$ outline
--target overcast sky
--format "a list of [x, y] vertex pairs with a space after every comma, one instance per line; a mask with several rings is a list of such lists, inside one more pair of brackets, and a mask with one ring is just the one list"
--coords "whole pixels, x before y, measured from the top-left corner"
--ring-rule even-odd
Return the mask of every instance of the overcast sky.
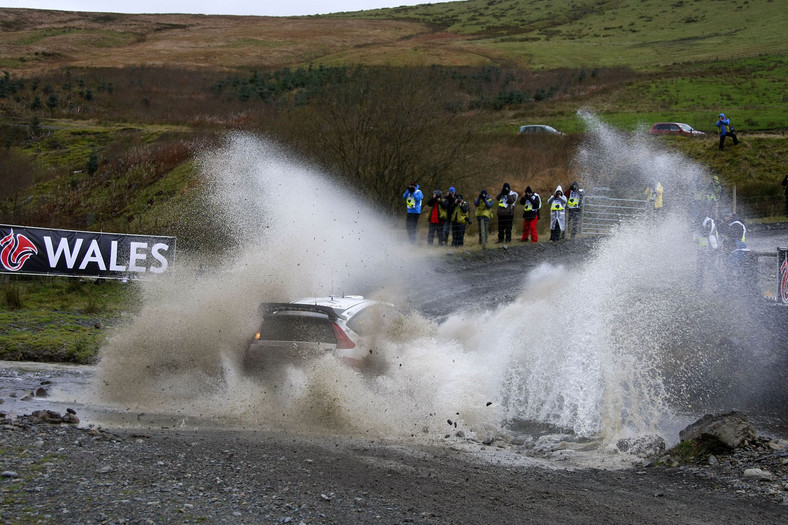
[[224, 14], [274, 16], [289, 16], [332, 13], [347, 11], [358, 11], [386, 7], [435, 3], [448, 0], [261, 0], [148, 0], [0, 0], [0, 7], [12, 7], [75, 11], [129, 13], [178, 13], [201, 14]]

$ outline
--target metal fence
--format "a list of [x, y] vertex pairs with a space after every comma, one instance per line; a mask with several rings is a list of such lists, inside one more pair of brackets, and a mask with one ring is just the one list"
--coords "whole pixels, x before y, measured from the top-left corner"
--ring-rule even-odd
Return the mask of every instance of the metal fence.
[[609, 234], [614, 227], [621, 223], [647, 212], [652, 204], [645, 200], [622, 199], [596, 195], [586, 195], [583, 199], [582, 211], [580, 219], [581, 227], [581, 233], [586, 234], [604, 235]]

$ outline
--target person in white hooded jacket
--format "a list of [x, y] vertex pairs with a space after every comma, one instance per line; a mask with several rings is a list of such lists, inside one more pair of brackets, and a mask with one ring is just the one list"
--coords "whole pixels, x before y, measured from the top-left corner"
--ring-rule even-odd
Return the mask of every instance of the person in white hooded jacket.
[[561, 239], [562, 233], [566, 228], [566, 211], [567, 199], [563, 193], [562, 186], [558, 185], [554, 194], [548, 199], [548, 207], [550, 211], [551, 222], [550, 226], [551, 230], [551, 234], [550, 241], [557, 241]]

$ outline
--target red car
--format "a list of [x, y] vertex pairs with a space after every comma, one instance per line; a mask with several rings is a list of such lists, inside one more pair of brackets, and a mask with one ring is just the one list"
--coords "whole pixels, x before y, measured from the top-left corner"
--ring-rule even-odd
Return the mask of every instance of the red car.
[[674, 134], [686, 136], [694, 136], [705, 135], [705, 133], [694, 129], [686, 123], [674, 122], [660, 122], [655, 124], [650, 128], [649, 133], [658, 135], [669, 134]]

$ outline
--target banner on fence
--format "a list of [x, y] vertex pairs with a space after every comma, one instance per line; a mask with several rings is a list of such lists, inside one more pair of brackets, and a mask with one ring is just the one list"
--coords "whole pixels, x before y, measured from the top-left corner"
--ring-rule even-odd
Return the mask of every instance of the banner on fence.
[[168, 271], [174, 261], [176, 237], [169, 237], [62, 230], [20, 226], [0, 225], [0, 273], [71, 276], [87, 276], [105, 278], [143, 277], [150, 274], [159, 275]]
[[781, 304], [788, 304], [788, 248], [778, 248], [778, 274], [779, 278], [778, 285], [778, 299]]

